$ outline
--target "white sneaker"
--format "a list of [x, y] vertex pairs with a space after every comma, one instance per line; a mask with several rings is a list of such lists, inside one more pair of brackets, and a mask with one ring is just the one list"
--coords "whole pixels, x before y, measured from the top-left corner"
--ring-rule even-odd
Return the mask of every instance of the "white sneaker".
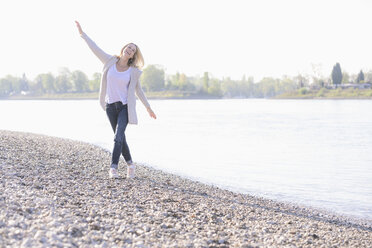
[[128, 164], [127, 169], [127, 178], [133, 179], [135, 176], [135, 165], [133, 164]]
[[117, 170], [114, 168], [110, 168], [109, 175], [110, 178], [118, 178], [119, 176]]

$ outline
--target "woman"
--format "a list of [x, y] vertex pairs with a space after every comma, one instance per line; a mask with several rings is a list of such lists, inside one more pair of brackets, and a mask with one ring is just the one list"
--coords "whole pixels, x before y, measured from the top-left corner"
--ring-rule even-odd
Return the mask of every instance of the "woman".
[[145, 106], [151, 118], [157, 119], [149, 104], [139, 82], [139, 78], [142, 72], [140, 69], [144, 63], [142, 55], [137, 45], [130, 43], [124, 46], [121, 51], [120, 56], [111, 55], [107, 54], [96, 45], [83, 31], [78, 21], [75, 21], [80, 34], [94, 54], [99, 58], [104, 65], [103, 70], [100, 87], [99, 99], [101, 106], [106, 112], [113, 130], [115, 134], [111, 165], [109, 172], [110, 178], [118, 178], [118, 165], [121, 152], [127, 164], [127, 178], [134, 178], [135, 174], [135, 168], [125, 136], [125, 131], [128, 124], [137, 124], [136, 103], [135, 93]]

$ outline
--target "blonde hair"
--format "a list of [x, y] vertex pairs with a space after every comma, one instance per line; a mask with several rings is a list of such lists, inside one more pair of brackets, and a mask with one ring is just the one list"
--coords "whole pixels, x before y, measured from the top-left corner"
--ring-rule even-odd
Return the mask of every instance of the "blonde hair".
[[136, 47], [136, 51], [133, 56], [133, 57], [128, 60], [128, 66], [132, 66], [141, 69], [144, 65], [144, 59], [142, 54], [139, 48], [136, 44], [132, 43], [128, 43], [121, 49], [120, 56], [116, 56], [119, 58], [123, 55], [123, 52], [126, 47], [131, 44], [135, 45]]

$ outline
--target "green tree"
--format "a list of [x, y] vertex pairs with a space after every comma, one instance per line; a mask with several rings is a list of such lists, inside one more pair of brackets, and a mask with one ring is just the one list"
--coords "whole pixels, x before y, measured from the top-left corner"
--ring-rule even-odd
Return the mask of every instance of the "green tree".
[[101, 73], [94, 73], [93, 75], [93, 79], [91, 80], [89, 80], [89, 90], [92, 92], [98, 92], [100, 88], [101, 77]]
[[221, 84], [218, 79], [213, 79], [208, 82], [209, 87], [208, 88], [208, 94], [212, 96], [219, 97], [223, 96], [222, 95]]
[[55, 79], [55, 88], [57, 93], [63, 93], [70, 92], [72, 89], [72, 75], [69, 69], [65, 67], [63, 67], [59, 69], [59, 73], [57, 77]]
[[364, 79], [365, 79], [363, 71], [361, 70], [358, 75], [357, 79], [357, 83], [364, 83]]
[[313, 84], [314, 84], [321, 87], [323, 81], [322, 76], [322, 65], [320, 64], [316, 64], [312, 63], [311, 65], [312, 69], [312, 76]]
[[72, 87], [71, 80], [69, 79], [71, 78], [66, 75], [62, 74], [63, 75], [58, 75], [55, 79], [55, 88], [57, 93], [65, 93], [69, 91]]
[[53, 75], [50, 73], [44, 73], [36, 76], [36, 80], [35, 78], [36, 84], [38, 89], [37, 90], [42, 92], [43, 93], [54, 93], [56, 92], [54, 84], [55, 80]]
[[276, 92], [276, 94], [280, 94], [286, 92], [295, 91], [293, 90], [297, 89], [297, 84], [296, 80], [286, 76], [283, 76], [279, 83], [279, 88], [280, 88], [279, 92]]
[[12, 86], [12, 82], [5, 78], [1, 78], [0, 81], [0, 96], [9, 96], [9, 95], [13, 90]]
[[180, 75], [178, 71], [177, 73], [173, 75], [169, 75], [167, 78], [166, 83], [166, 89], [171, 90], [178, 90], [179, 88], [179, 79]]
[[174, 86], [175, 87], [172, 83], [172, 76], [168, 76], [165, 81], [165, 89], [170, 90], [174, 90]]
[[25, 73], [23, 73], [21, 81], [21, 91], [29, 91], [29, 81], [26, 76]]
[[77, 71], [72, 72], [72, 85], [73, 91], [78, 92], [84, 92], [88, 91], [89, 87], [88, 86], [88, 78], [85, 73], [79, 70], [75, 70]]
[[202, 88], [204, 92], [208, 92], [209, 84], [209, 77], [208, 72], [204, 72], [203, 79], [202, 78], [203, 83], [203, 87]]
[[350, 75], [345, 71], [343, 72], [342, 73], [342, 84], [346, 84], [350, 83]]
[[298, 88], [302, 88], [308, 86], [309, 84], [309, 79], [307, 78], [308, 77], [301, 74], [299, 74], [295, 77], [295, 81], [296, 80], [298, 84]]
[[372, 81], [372, 70], [370, 70], [365, 73], [364, 74], [365, 78], [365, 82], [371, 83]]
[[30, 82], [29, 87], [30, 90], [32, 94], [36, 95], [40, 95], [44, 93], [44, 91], [42, 83], [41, 74], [40, 74], [36, 76], [33, 81]]
[[7, 75], [5, 79], [12, 85], [12, 94], [17, 94], [24, 90], [24, 84], [21, 78], [12, 76], [11, 75]]
[[188, 86], [188, 83], [187, 76], [183, 73], [179, 75], [178, 86], [179, 89], [182, 90], [187, 90]]
[[141, 80], [142, 84], [146, 91], [159, 91], [164, 89], [165, 85], [165, 74], [164, 69], [159, 66], [155, 65], [148, 65], [143, 71]]
[[331, 76], [332, 76], [332, 81], [334, 85], [335, 83], [336, 87], [340, 84], [341, 84], [342, 80], [342, 73], [341, 68], [339, 63], [336, 63], [336, 64], [333, 68]]
[[28, 89], [28, 82], [26, 76], [25, 78], [25, 74], [23, 74], [22, 78], [16, 77], [11, 75], [7, 75], [6, 77], [2, 79], [2, 84], [1, 95], [18, 94], [22, 92], [23, 91], [27, 91]]
[[240, 94], [240, 96], [245, 97], [252, 97], [254, 93], [254, 81], [253, 77], [249, 77], [248, 80], [246, 79], [245, 74], [240, 82], [238, 82], [238, 87]]
[[274, 78], [269, 77], [265, 77], [259, 82], [262, 95], [264, 96], [262, 97], [272, 97], [276, 95], [276, 85], [279, 84], [278, 80]]
[[170, 86], [172, 86], [168, 89], [175, 90], [179, 89], [179, 82], [180, 74], [178, 71], [176, 74], [171, 76], [170, 81]]
[[14, 94], [18, 94], [22, 92], [23, 91], [28, 91], [29, 87], [28, 86], [28, 81], [24, 73], [21, 78], [8, 75], [6, 78], [6, 79], [12, 83], [12, 90]]
[[222, 80], [222, 85], [221, 85], [223, 96], [228, 97], [226, 98], [235, 97], [240, 97], [241, 95], [241, 94], [238, 83], [230, 79], [232, 78], [228, 77]]
[[69, 69], [65, 67], [59, 69], [59, 75], [56, 77], [55, 82], [55, 88], [57, 93], [64, 93], [68, 92], [72, 90], [72, 83], [71, 81], [72, 77], [71, 73]]

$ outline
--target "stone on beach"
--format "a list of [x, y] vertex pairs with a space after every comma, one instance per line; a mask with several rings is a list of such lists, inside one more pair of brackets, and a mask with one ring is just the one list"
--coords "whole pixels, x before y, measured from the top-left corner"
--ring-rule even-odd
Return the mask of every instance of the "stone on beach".
[[131, 181], [125, 178], [125, 163], [121, 160], [119, 166], [120, 179], [109, 179], [108, 172], [111, 153], [93, 145], [71, 140], [26, 133], [0, 131], [0, 247], [124, 247], [281, 247], [370, 247], [372, 243], [372, 229], [370, 221], [354, 220], [322, 211], [232, 192], [190, 180], [137, 164], [137, 177]]

